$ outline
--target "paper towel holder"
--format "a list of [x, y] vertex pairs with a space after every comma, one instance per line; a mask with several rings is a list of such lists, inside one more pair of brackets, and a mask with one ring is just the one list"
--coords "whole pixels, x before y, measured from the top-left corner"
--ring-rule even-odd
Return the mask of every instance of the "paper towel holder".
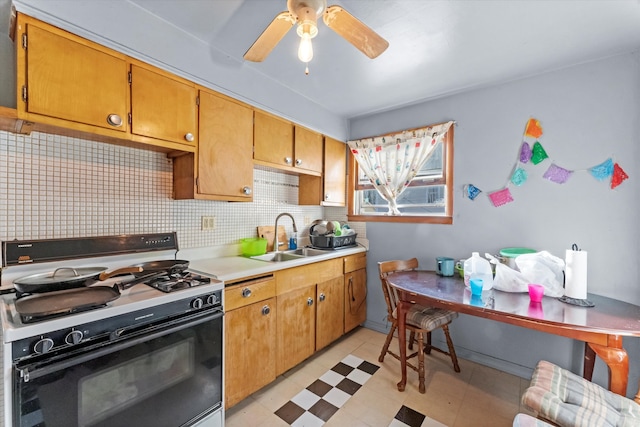
[[[565, 295], [558, 298], [559, 301], [573, 305], [584, 307], [594, 307], [595, 305], [594, 303], [586, 299], [581, 299], [569, 297]], [[572, 251], [581, 251], [581, 250], [576, 243], [572, 243]]]

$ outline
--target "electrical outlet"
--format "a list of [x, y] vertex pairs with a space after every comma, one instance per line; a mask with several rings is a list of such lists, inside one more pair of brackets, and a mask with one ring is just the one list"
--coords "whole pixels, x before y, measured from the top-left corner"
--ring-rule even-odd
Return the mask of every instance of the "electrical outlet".
[[310, 222], [310, 217], [308, 216], [304, 216], [303, 221], [304, 225], [309, 225], [311, 221]]
[[210, 231], [215, 230], [216, 226], [215, 216], [202, 216], [201, 219], [201, 229], [204, 231]]

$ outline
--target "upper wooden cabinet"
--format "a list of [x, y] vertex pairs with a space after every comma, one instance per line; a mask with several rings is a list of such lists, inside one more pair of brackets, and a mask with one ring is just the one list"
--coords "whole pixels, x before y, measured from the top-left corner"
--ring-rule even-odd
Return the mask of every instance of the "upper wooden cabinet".
[[17, 55], [18, 115], [26, 120], [57, 124], [53, 119], [61, 119], [71, 122], [70, 126], [81, 126], [82, 130], [99, 131], [103, 129], [123, 134], [128, 131], [127, 116], [129, 108], [128, 62], [125, 56], [23, 15], [19, 15], [17, 26]]
[[324, 186], [322, 204], [326, 206], [345, 206], [346, 196], [346, 145], [341, 142], [325, 136], [324, 149], [323, 188]]
[[188, 199], [192, 198], [233, 201], [253, 201], [253, 161], [252, 157], [253, 139], [253, 110], [248, 106], [225, 96], [200, 89], [199, 126], [199, 136], [198, 149], [195, 155], [182, 156], [174, 159], [174, 198], [179, 199]]
[[255, 111], [254, 128], [254, 162], [259, 165], [274, 167], [290, 173], [320, 175], [322, 171], [322, 135], [294, 124], [278, 117], [259, 111]]
[[346, 145], [339, 141], [325, 136], [324, 141], [323, 162], [322, 177], [312, 176], [300, 176], [299, 181], [299, 205], [345, 206], [346, 202]]
[[131, 68], [131, 132], [137, 137], [147, 137], [189, 145], [196, 146], [198, 137], [197, 122], [198, 109], [197, 102], [198, 90], [193, 83], [167, 73], [156, 68], [138, 63], [132, 63]]
[[323, 159], [323, 136], [320, 134], [299, 126], [295, 126], [294, 151], [294, 164], [296, 168], [303, 169], [311, 172], [322, 173]]
[[254, 120], [254, 151], [253, 156], [255, 161], [262, 162], [266, 162], [269, 166], [282, 167], [293, 167], [293, 124], [277, 117], [260, 111], [255, 111]]
[[53, 133], [83, 137], [130, 145], [141, 146], [160, 151], [179, 151], [194, 152], [197, 141], [197, 91], [193, 83], [25, 15], [19, 13], [16, 26], [17, 56], [17, 118], [37, 124], [32, 129]]

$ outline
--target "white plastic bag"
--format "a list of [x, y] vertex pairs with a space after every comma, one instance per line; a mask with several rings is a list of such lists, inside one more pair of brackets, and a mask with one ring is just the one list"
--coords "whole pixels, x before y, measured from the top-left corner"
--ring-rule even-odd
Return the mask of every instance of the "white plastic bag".
[[508, 292], [528, 292], [528, 283], [530, 283], [521, 272], [513, 269], [502, 263], [496, 258], [486, 252], [485, 256], [489, 259], [492, 264], [495, 264], [495, 275], [493, 283], [494, 290], [495, 289]]
[[494, 257], [489, 254], [484, 254], [491, 262], [496, 264], [496, 272], [494, 280], [494, 288], [500, 290], [508, 292], [528, 292], [528, 284], [533, 283], [543, 285], [545, 289], [544, 294], [551, 297], [561, 297], [564, 293], [563, 285], [564, 277], [564, 261], [546, 251], [541, 251], [535, 253], [519, 255], [515, 260], [516, 265], [519, 270], [512, 269], [506, 265], [501, 263]]
[[563, 283], [564, 281], [564, 260], [553, 255], [546, 251], [541, 251], [536, 253], [519, 255], [515, 260], [516, 265], [520, 271], [531, 283], [535, 283], [543, 285], [545, 289], [545, 295], [553, 297], [560, 297], [564, 295]]

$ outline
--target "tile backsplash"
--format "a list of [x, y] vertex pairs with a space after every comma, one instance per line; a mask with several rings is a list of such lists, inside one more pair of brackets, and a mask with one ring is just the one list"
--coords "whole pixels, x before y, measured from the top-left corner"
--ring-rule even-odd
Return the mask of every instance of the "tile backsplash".
[[[275, 171], [256, 169], [254, 173], [254, 202], [246, 203], [172, 199], [172, 162], [162, 153], [67, 137], [34, 132], [30, 135], [21, 135], [0, 131], [0, 192], [4, 195], [0, 204], [0, 240], [57, 238], [176, 231], [181, 249], [237, 243], [240, 238], [255, 236], [257, 225], [272, 225], [280, 212], [289, 212], [294, 216], [300, 231], [307, 220], [325, 218], [346, 221], [346, 209], [315, 206], [298, 206], [298, 177]], [[215, 230], [202, 231], [202, 216], [215, 216]], [[365, 237], [365, 224], [351, 224], [361, 237]], [[291, 232], [291, 222], [285, 217], [281, 223]]]

